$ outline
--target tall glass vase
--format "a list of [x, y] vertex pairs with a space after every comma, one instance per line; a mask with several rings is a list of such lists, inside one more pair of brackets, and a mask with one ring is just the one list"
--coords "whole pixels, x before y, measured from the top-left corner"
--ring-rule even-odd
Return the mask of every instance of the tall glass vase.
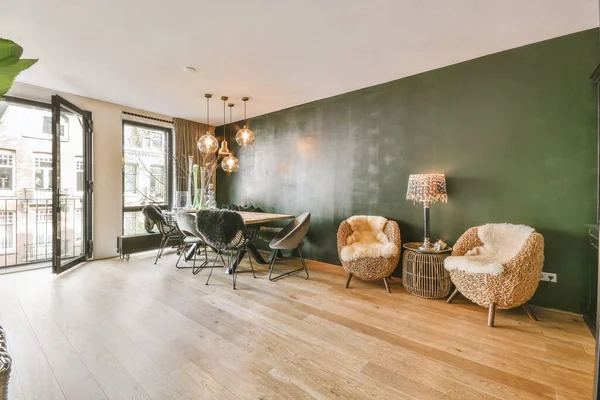
[[193, 175], [193, 157], [189, 155], [188, 162], [188, 188], [185, 206], [184, 208], [187, 209], [192, 209], [193, 207], [192, 197]]
[[201, 167], [200, 170], [200, 182], [199, 197], [200, 195], [199, 204], [199, 208], [202, 209], [206, 209], [207, 207], [207, 181], [208, 179], [206, 171], [206, 167]]
[[194, 192], [193, 209], [198, 210], [196, 209], [200, 209], [200, 191], [198, 187], [198, 178], [199, 166], [194, 164], [193, 169], [193, 176]]

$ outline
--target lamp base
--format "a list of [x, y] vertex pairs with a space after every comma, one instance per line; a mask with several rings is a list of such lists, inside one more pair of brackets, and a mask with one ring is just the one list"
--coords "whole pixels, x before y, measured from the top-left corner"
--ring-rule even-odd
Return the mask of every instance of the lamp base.
[[433, 248], [433, 246], [432, 246], [429, 238], [428, 237], [424, 237], [423, 245], [419, 246], [419, 250], [432, 250]]

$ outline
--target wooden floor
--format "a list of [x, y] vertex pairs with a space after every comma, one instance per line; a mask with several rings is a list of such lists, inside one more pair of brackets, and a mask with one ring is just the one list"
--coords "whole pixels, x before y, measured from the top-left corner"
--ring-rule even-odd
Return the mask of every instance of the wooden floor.
[[[238, 290], [232, 291], [231, 277], [216, 269], [209, 286], [205, 286], [207, 270], [194, 277], [189, 270], [175, 270], [173, 252], [153, 266], [153, 254], [134, 256], [128, 261], [117, 259], [91, 262], [55, 278], [46, 270], [0, 276], [0, 323], [5, 327], [14, 361], [10, 389], [10, 399], [307, 399], [477, 399], [481, 398], [524, 399], [589, 399], [591, 395], [594, 341], [580, 318], [536, 308], [540, 321], [532, 323], [521, 309], [497, 313], [495, 329], [486, 327], [487, 311], [458, 297], [455, 304], [417, 298], [407, 293], [397, 278], [391, 281], [392, 294], [386, 293], [382, 284], [353, 280], [349, 289], [344, 289], [345, 275], [341, 267], [309, 262], [311, 279], [288, 278], [274, 283], [267, 280], [265, 266], [257, 266], [257, 280], [247, 273], [239, 273]], [[292, 258], [287, 265], [297, 264]]]

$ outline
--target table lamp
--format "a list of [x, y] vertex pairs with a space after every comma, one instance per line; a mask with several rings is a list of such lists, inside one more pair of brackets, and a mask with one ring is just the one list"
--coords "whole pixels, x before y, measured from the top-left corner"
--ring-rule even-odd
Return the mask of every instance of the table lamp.
[[418, 248], [421, 250], [432, 250], [432, 246], [430, 242], [430, 232], [429, 213], [430, 203], [447, 202], [447, 194], [445, 176], [444, 174], [411, 174], [409, 177], [406, 199], [415, 202], [422, 202], [424, 213], [424, 237], [423, 244]]

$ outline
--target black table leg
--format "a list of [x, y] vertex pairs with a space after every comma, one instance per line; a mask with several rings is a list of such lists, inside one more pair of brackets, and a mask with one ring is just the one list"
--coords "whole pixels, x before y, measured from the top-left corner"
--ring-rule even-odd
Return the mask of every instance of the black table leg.
[[255, 246], [252, 244], [250, 244], [247, 246], [248, 250], [254, 259], [260, 264], [266, 264], [266, 262]]
[[226, 269], [225, 272], [227, 274], [232, 274], [232, 271], [236, 270], [243, 259], [247, 251], [243, 249], [238, 251], [236, 257], [232, 258], [231, 263]]
[[[233, 258], [231, 263], [225, 271], [226, 274], [231, 274], [234, 269], [237, 269], [240, 263], [243, 259], [246, 254], [246, 250], [240, 250], [235, 258]], [[257, 249], [253, 244], [248, 244], [247, 249], [256, 262], [260, 264], [267, 264], [267, 263]]]
[[185, 260], [188, 261], [192, 260], [194, 257], [194, 255], [197, 250], [197, 245], [195, 242], [186, 253]]

